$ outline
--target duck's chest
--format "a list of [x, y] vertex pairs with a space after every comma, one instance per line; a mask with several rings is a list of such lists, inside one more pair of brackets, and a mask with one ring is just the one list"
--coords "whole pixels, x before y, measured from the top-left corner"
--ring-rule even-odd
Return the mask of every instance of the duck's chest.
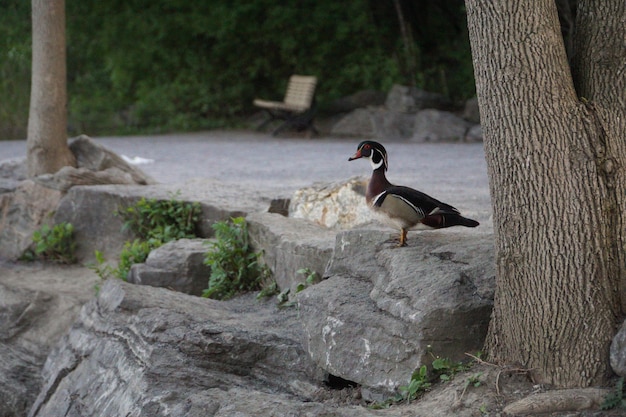
[[366, 200], [367, 204], [371, 207], [374, 203], [377, 197], [387, 189], [391, 186], [384, 176], [379, 174], [375, 171], [369, 181], [366, 192]]

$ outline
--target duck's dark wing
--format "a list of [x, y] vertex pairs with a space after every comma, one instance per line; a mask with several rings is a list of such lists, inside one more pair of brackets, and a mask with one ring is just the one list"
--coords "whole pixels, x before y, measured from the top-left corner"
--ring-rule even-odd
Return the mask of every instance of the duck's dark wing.
[[377, 207], [382, 207], [388, 195], [398, 199], [408, 206], [422, 217], [437, 213], [448, 214], [460, 214], [456, 208], [450, 205], [435, 199], [424, 193], [409, 187], [401, 186], [392, 186], [387, 188], [384, 192], [378, 195], [373, 201], [373, 205]]
[[420, 223], [433, 228], [443, 228], [458, 225], [473, 227], [477, 226], [478, 222], [461, 216], [459, 211], [454, 207], [433, 198], [426, 194], [411, 188], [402, 186], [393, 186], [388, 188], [382, 193], [375, 197], [373, 201], [373, 206], [378, 209], [384, 212], [391, 217], [401, 219], [408, 225], [413, 225]]

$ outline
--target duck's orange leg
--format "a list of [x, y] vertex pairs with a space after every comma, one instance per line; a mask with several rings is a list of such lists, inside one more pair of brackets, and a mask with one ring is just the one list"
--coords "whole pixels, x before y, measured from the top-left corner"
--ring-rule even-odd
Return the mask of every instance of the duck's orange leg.
[[402, 247], [407, 245], [406, 241], [407, 235], [407, 229], [403, 229], [405, 228], [401, 229], [400, 240], [399, 245], [397, 246]]

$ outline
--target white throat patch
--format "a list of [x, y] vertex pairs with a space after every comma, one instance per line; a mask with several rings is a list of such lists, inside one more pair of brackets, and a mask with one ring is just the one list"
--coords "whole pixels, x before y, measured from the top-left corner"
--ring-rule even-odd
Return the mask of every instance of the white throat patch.
[[372, 156], [371, 158], [370, 156], [369, 160], [373, 170], [375, 170], [382, 166], [384, 164], [384, 160], [382, 158], [378, 163], [374, 163]]

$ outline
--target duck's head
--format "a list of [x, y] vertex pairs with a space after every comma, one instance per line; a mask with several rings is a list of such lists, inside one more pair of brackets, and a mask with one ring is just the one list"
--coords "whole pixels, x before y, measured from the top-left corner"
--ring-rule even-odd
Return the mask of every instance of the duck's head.
[[379, 169], [382, 166], [386, 172], [388, 166], [387, 157], [387, 153], [383, 145], [377, 142], [373, 141], [363, 141], [358, 145], [356, 153], [351, 157], [350, 156], [349, 161], [362, 158], [368, 158], [372, 166], [373, 170]]

